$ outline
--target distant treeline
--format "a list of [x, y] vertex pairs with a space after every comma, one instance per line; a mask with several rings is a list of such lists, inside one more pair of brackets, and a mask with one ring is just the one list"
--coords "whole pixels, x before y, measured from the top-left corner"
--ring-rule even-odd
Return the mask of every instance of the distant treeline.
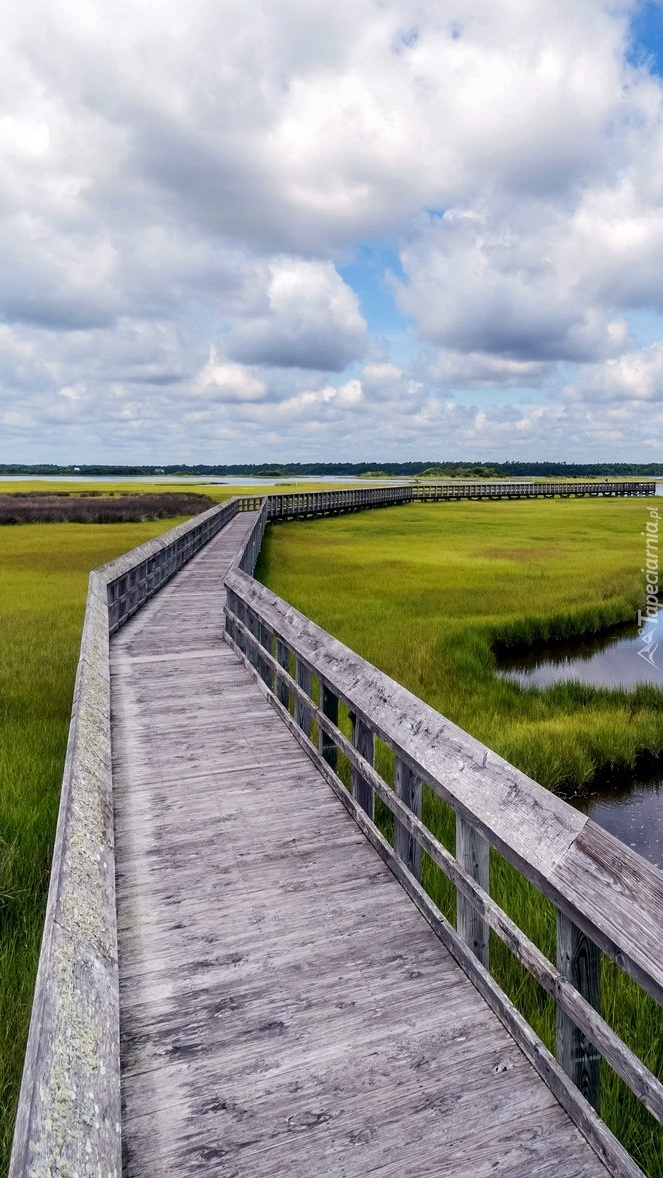
[[110, 465], [0, 464], [0, 475], [62, 475], [115, 477], [120, 476], [152, 476], [161, 474], [190, 476], [248, 476], [281, 477], [346, 475], [356, 477], [373, 471], [388, 476], [410, 477], [433, 474], [450, 477], [573, 477], [640, 476], [663, 477], [663, 463], [579, 463], [511, 461], [507, 462], [445, 461], [430, 460], [417, 462], [389, 462], [374, 460], [357, 463], [329, 462], [294, 463], [163, 465]]
[[0, 525], [46, 522], [99, 523], [128, 523], [195, 515], [214, 505], [214, 501], [207, 496], [193, 493], [130, 494], [113, 497], [97, 496], [93, 493], [82, 496], [69, 496], [65, 493], [41, 494], [33, 493], [0, 494]]

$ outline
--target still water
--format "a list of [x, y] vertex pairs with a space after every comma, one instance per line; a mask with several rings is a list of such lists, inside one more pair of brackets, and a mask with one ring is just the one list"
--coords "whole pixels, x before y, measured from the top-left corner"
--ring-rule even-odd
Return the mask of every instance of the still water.
[[617, 687], [632, 688], [644, 682], [663, 688], [663, 626], [661, 626], [661, 648], [656, 647], [656, 634], [651, 642], [645, 642], [639, 634], [636, 622], [616, 628], [605, 634], [553, 644], [513, 656], [506, 656], [498, 661], [500, 673], [519, 682], [524, 686], [546, 687], [555, 683], [573, 680], [599, 687], [612, 688]]
[[[575, 680], [597, 687], [634, 689], [638, 684], [650, 684], [663, 689], [663, 627], [659, 623], [661, 646], [657, 647], [657, 633], [648, 644], [638, 633], [638, 626], [634, 623], [613, 629], [609, 634], [554, 645], [499, 660], [499, 674], [515, 680], [524, 686], [546, 687], [559, 682]], [[569, 799], [572, 805], [584, 812], [598, 824], [659, 867], [663, 869], [663, 768], [649, 773], [640, 773], [630, 781], [611, 785], [583, 797]]]

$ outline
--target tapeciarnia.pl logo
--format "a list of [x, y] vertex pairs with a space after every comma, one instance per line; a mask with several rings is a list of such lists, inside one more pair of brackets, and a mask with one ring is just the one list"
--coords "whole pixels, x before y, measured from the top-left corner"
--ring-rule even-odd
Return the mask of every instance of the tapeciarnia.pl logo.
[[655, 668], [660, 669], [655, 657], [658, 646], [657, 629], [659, 613], [661, 606], [659, 599], [659, 513], [657, 508], [648, 508], [649, 517], [645, 530], [641, 534], [645, 539], [645, 566], [640, 570], [645, 573], [646, 593], [646, 602], [644, 610], [639, 610], [637, 615], [638, 633], [643, 645], [636, 653]]

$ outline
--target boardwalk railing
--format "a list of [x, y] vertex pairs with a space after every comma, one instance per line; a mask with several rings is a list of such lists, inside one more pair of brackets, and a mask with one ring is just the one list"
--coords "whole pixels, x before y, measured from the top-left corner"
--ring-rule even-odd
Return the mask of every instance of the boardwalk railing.
[[10, 1178], [29, 1175], [91, 1175], [112, 1178], [121, 1175], [119, 1017], [110, 723], [109, 637], [246, 504], [236, 499], [195, 517], [91, 573], [74, 695], [45, 922], [10, 1167]]
[[[470, 482], [424, 483], [314, 492], [270, 493], [268, 497], [268, 520], [283, 520], [336, 514], [419, 501], [491, 500], [569, 497], [638, 497], [655, 495], [656, 483], [652, 480], [641, 482], [557, 482], [553, 483], [499, 482]], [[256, 508], [261, 504], [257, 497], [253, 502]]]
[[655, 495], [656, 481], [606, 481], [600, 482], [473, 482], [461, 483], [457, 482], [418, 484], [413, 488], [413, 499], [428, 501], [459, 499], [496, 499], [594, 497], [638, 497]]
[[212, 508], [142, 546], [125, 554], [98, 571], [100, 575], [107, 574], [109, 623], [109, 629], [111, 636], [194, 555], [219, 532], [240, 509], [240, 500], [235, 498], [218, 507]]
[[[250, 537], [251, 559], [245, 572], [236, 566], [227, 576], [226, 635], [271, 702], [391, 869], [613, 1173], [633, 1175], [641, 1172], [599, 1118], [599, 1063], [602, 1056], [659, 1122], [663, 1123], [663, 1086], [598, 1014], [600, 950], [609, 956], [660, 1004], [663, 1000], [663, 874], [580, 813], [529, 778], [353, 652], [249, 575], [257, 546]], [[554, 965], [489, 895], [489, 849], [492, 845], [557, 908], [557, 959]], [[555, 1060], [488, 972], [489, 928], [494, 931], [557, 1004], [557, 1044]], [[421, 851], [454, 883], [457, 897], [456, 928], [449, 923], [421, 886]], [[456, 852], [454, 856], [422, 821], [422, 788], [444, 800], [456, 813]], [[392, 846], [373, 822], [375, 796], [381, 799], [395, 819]], [[382, 742], [395, 758], [393, 788], [375, 769], [376, 742]], [[340, 760], [349, 772], [350, 792], [338, 774]], [[345, 735], [339, 704], [347, 713]]]

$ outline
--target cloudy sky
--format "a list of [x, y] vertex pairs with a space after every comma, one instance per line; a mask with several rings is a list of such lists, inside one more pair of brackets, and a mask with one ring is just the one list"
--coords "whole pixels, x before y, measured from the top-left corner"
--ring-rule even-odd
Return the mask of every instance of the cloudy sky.
[[441, 458], [661, 460], [663, 452], [663, 3], [590, 0], [166, 0], [50, 0], [49, 6], [6, 0], [0, 51], [0, 461], [161, 462]]

